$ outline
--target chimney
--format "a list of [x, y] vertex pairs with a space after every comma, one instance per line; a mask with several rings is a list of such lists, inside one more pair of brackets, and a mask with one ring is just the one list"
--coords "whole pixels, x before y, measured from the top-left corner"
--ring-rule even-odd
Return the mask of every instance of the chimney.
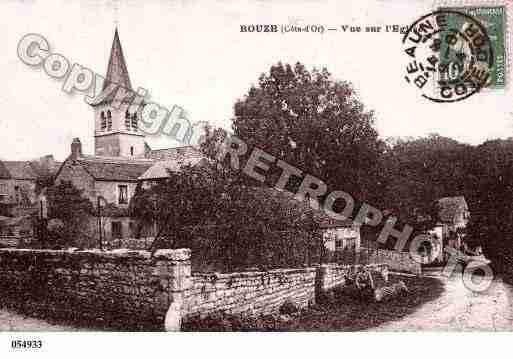
[[82, 147], [81, 142], [79, 138], [74, 138], [71, 144], [71, 156], [73, 159], [77, 159], [78, 157], [82, 157]]

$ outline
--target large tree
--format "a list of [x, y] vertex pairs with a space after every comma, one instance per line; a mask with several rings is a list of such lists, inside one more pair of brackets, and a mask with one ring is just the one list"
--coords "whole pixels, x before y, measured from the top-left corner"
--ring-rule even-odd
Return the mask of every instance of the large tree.
[[470, 171], [473, 179], [472, 186], [473, 198], [471, 206], [471, 222], [468, 230], [469, 240], [472, 245], [481, 245], [486, 256], [491, 259], [496, 270], [503, 271], [513, 274], [513, 200], [513, 143], [513, 138], [503, 140], [490, 140], [476, 147]]
[[379, 186], [378, 173], [378, 160], [384, 145], [378, 138], [378, 134], [374, 127], [373, 112], [366, 111], [348, 82], [335, 80], [326, 69], [309, 71], [300, 63], [293, 65], [279, 63], [270, 68], [270, 72], [261, 75], [257, 85], [250, 88], [247, 94], [235, 103], [234, 109], [233, 128], [234, 134], [246, 142], [250, 148], [255, 146], [324, 181], [331, 187], [346, 191], [361, 200], [371, 200], [376, 198], [375, 193]]
[[418, 224], [418, 219], [432, 219], [423, 223], [428, 227], [437, 219], [436, 199], [447, 196], [469, 195], [473, 177], [469, 172], [473, 154], [473, 148], [469, 145], [462, 144], [452, 139], [435, 134], [426, 137], [416, 138], [403, 138], [389, 139], [387, 143], [388, 147], [382, 159], [383, 176], [386, 184], [386, 189], [383, 193], [386, 208], [390, 209], [404, 222], [414, 225]]
[[170, 172], [167, 179], [152, 187], [139, 190], [130, 205], [133, 216], [151, 225], [156, 221], [158, 230], [158, 237], [152, 248], [163, 247], [167, 248], [188, 247], [193, 249], [193, 262], [199, 258], [202, 262], [214, 264], [218, 268], [230, 270], [234, 268], [255, 265], [261, 266], [294, 265], [315, 260], [310, 250], [318, 250], [319, 238], [317, 234], [312, 211], [307, 206], [300, 206], [294, 201], [283, 194], [273, 190], [245, 186], [240, 182], [240, 177], [229, 168], [220, 166], [216, 163], [205, 163], [197, 167], [183, 166], [179, 172]]

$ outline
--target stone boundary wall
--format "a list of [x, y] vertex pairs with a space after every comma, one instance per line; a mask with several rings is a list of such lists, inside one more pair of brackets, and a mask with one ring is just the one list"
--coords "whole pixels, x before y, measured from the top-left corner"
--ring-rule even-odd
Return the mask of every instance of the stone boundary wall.
[[167, 250], [158, 250], [151, 259], [148, 251], [120, 251], [102, 252], [97, 250], [83, 251], [10, 249], [0, 249], [0, 302], [2, 306], [13, 307], [27, 314], [49, 318], [70, 320], [94, 327], [101, 326], [124, 329], [163, 328], [165, 315], [176, 293], [182, 291], [182, 278], [190, 275], [189, 249]]
[[235, 314], [250, 315], [276, 313], [281, 305], [289, 298], [301, 307], [306, 307], [315, 301], [315, 281], [317, 269], [312, 267], [310, 268], [272, 270], [265, 272], [243, 272], [222, 274], [218, 273], [202, 274], [194, 274], [191, 288], [186, 294], [185, 317], [201, 316], [218, 311], [224, 311]]
[[311, 267], [296, 269], [281, 269], [264, 272], [257, 271], [233, 273], [196, 273], [192, 275], [192, 286], [184, 295], [184, 319], [202, 317], [212, 313], [223, 311], [231, 314], [254, 315], [261, 315], [277, 313], [280, 307], [285, 301], [290, 300], [302, 309], [314, 303], [319, 291], [324, 292], [336, 286], [345, 284], [346, 278], [355, 274], [359, 269], [364, 267], [374, 272], [380, 272], [387, 266], [381, 265], [345, 265], [329, 264], [318, 267]]
[[[191, 273], [190, 249], [157, 250], [152, 257], [149, 251], [119, 250], [110, 251], [90, 250], [82, 251], [70, 250], [0, 249], [0, 307], [12, 307], [31, 316], [68, 320], [90, 328], [104, 327], [124, 330], [145, 329], [159, 329], [178, 330], [182, 320], [222, 311], [235, 314], [254, 315], [276, 313], [285, 301], [290, 300], [300, 307], [306, 307], [315, 302], [316, 295], [338, 285], [344, 285], [346, 278], [357, 272], [363, 265], [325, 265], [314, 267], [231, 273]], [[381, 272], [387, 265], [369, 265], [371, 272]]]
[[102, 243], [103, 247], [110, 250], [115, 249], [121, 249], [123, 248], [135, 250], [148, 250], [155, 238], [153, 237], [146, 237], [142, 238], [128, 238], [114, 239], [104, 240]]
[[393, 271], [397, 271], [408, 272], [419, 275], [422, 273], [422, 269], [421, 264], [412, 259], [409, 252], [402, 252], [391, 250], [377, 249], [371, 249], [370, 257], [369, 258], [370, 262], [387, 264], [389, 269]]

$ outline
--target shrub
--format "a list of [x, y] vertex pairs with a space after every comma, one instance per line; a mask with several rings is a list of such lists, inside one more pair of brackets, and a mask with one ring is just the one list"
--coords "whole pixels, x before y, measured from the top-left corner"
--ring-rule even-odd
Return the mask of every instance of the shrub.
[[292, 300], [288, 299], [280, 306], [279, 311], [279, 313], [283, 315], [290, 315], [299, 312], [299, 308], [298, 307]]

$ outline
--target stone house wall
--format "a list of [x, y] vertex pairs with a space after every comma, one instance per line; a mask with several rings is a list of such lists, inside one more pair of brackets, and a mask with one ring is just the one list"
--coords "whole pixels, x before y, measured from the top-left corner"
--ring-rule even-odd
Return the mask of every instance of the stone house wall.
[[409, 252], [402, 252], [391, 250], [377, 249], [372, 249], [370, 252], [370, 256], [369, 258], [370, 262], [386, 264], [390, 270], [394, 271], [398, 271], [407, 272], [415, 274], [422, 274], [422, 269], [421, 264], [416, 261], [411, 257]]
[[[118, 181], [96, 181], [94, 185], [95, 191], [95, 196], [99, 195], [103, 196], [108, 203], [111, 203], [120, 208], [128, 208], [128, 204], [133, 196], [134, 195], [137, 184], [136, 182], [132, 182], [124, 181], [126, 182]], [[123, 185], [127, 186], [127, 195], [128, 195], [126, 204], [119, 204], [119, 185]]]
[[[70, 181], [77, 188], [84, 190], [84, 195], [96, 206], [98, 196], [104, 197], [107, 202], [121, 208], [127, 208], [130, 200], [133, 197], [137, 183], [128, 181], [104, 181], [96, 180], [80, 165], [75, 164], [73, 159], [67, 159], [61, 169], [55, 182], [64, 181]], [[118, 204], [118, 185], [126, 185], [127, 187], [128, 200], [126, 204]]]
[[351, 249], [355, 251], [359, 251], [361, 244], [360, 226], [355, 225], [351, 227], [337, 227], [321, 229], [325, 247], [329, 250], [334, 251], [347, 249]]

